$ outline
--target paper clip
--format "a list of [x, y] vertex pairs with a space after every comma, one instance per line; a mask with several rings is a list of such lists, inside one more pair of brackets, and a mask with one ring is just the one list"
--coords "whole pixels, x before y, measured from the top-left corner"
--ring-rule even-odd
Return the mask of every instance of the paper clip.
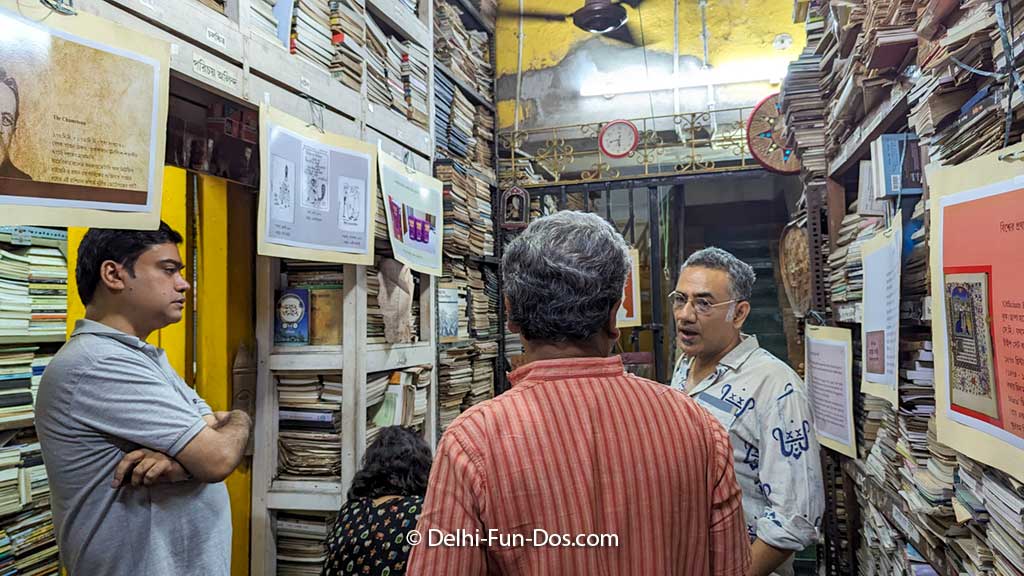
[[405, 169], [408, 174], [412, 174], [417, 173], [412, 163], [411, 151], [406, 150], [403, 157], [403, 162]]
[[817, 311], [813, 309], [809, 309], [807, 312], [807, 323], [818, 326], [826, 326], [827, 322], [823, 315]]
[[62, 15], [71, 16], [77, 15], [77, 11], [74, 6], [74, 0], [40, 0], [40, 3], [52, 11]]
[[1004, 162], [1014, 162], [1024, 160], [1024, 151], [1020, 151], [1018, 152], [1008, 153], [998, 156], [998, 160]]
[[314, 127], [322, 133], [325, 133], [324, 126], [324, 115], [325, 105], [314, 98], [306, 94], [300, 94], [300, 96], [308, 102], [310, 109], [310, 122], [306, 125]]

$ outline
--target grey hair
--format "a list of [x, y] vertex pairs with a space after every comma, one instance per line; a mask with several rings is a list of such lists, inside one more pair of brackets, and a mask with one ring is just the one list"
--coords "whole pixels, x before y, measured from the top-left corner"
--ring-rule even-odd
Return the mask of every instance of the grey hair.
[[754, 284], [756, 280], [756, 273], [750, 265], [740, 260], [727, 251], [716, 247], [708, 247], [693, 253], [685, 262], [680, 269], [680, 273], [688, 267], [692, 266], [724, 271], [729, 275], [730, 281], [729, 291], [732, 298], [741, 301], [750, 301]]
[[502, 262], [506, 295], [510, 304], [510, 320], [518, 325], [524, 338], [531, 340], [555, 342], [581, 342], [589, 340], [606, 325], [613, 308], [620, 300], [631, 263], [628, 244], [616, 229], [597, 215], [574, 211], [562, 211], [535, 221], [507, 247]]

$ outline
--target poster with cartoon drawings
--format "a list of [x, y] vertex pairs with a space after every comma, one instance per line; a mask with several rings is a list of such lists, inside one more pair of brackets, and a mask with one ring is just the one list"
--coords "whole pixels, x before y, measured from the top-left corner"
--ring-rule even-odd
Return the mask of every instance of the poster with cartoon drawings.
[[306, 122], [264, 105], [260, 110], [261, 166], [258, 235], [258, 253], [263, 255], [319, 261], [369, 265], [373, 263], [373, 219], [368, 216], [376, 212], [376, 196], [370, 192], [377, 186], [376, 148], [362, 142], [309, 127]]

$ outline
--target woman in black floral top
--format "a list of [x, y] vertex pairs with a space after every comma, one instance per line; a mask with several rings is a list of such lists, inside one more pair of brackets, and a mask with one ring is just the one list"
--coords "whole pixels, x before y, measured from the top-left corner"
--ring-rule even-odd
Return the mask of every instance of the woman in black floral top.
[[415, 529], [426, 490], [432, 458], [429, 445], [413, 430], [396, 426], [382, 428], [377, 439], [368, 447], [363, 460], [363, 467], [354, 477], [347, 501], [339, 512], [337, 522], [328, 538], [328, 555], [322, 576], [404, 576], [411, 547], [406, 540], [408, 532]]

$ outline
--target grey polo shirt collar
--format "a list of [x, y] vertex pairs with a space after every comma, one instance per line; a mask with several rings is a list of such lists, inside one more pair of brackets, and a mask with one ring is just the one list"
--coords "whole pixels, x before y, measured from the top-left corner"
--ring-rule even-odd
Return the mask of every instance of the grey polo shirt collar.
[[161, 353], [160, 349], [135, 336], [116, 329], [99, 322], [87, 319], [81, 319], [77, 321], [71, 336], [72, 338], [79, 335], [90, 334], [108, 337], [132, 348], [139, 349], [150, 355], [157, 356]]

